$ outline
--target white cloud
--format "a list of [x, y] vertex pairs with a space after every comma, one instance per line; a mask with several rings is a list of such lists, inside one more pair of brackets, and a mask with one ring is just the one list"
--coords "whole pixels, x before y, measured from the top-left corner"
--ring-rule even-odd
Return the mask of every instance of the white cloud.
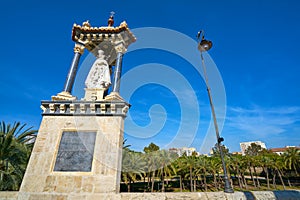
[[295, 126], [296, 123], [299, 122], [300, 116], [300, 107], [284, 107], [264, 108], [256, 106], [251, 109], [247, 109], [239, 107], [228, 107], [227, 124], [228, 127], [241, 130], [241, 132], [245, 134], [249, 134], [262, 137], [266, 137], [286, 132], [291, 126]]

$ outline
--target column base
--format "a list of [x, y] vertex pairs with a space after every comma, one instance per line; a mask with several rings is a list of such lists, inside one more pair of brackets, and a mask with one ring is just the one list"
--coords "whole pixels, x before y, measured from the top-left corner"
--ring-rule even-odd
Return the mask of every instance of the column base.
[[111, 100], [125, 101], [120, 95], [118, 92], [112, 92], [104, 98], [106, 99], [104, 100], [113, 101]]
[[78, 98], [76, 97], [71, 95], [69, 92], [64, 91], [59, 93], [55, 96], [52, 96], [52, 100], [54, 101], [67, 100], [75, 100]]

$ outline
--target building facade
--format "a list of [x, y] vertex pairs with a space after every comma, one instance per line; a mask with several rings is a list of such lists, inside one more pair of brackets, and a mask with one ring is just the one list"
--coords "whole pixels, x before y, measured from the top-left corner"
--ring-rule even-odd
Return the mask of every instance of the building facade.
[[251, 146], [252, 142], [253, 143], [257, 145], [259, 145], [262, 147], [260, 148], [266, 149], [266, 147], [265, 143], [264, 143], [260, 141], [252, 141], [248, 142], [244, 142], [240, 143], [240, 146], [242, 155], [245, 155], [245, 152], [247, 148]]

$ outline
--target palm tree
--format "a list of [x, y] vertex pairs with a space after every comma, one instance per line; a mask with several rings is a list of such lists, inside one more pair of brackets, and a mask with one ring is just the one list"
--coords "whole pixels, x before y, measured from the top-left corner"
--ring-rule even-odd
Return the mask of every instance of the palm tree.
[[238, 180], [239, 186], [241, 190], [243, 186], [242, 174], [241, 173], [242, 157], [241, 155], [233, 155], [231, 156], [230, 157], [230, 167], [233, 171], [235, 175], [235, 176]]
[[300, 150], [296, 148], [289, 148], [283, 153], [284, 159], [285, 164], [289, 170], [294, 170], [297, 176], [299, 176], [297, 168], [298, 169], [300, 166]]
[[155, 191], [154, 190], [154, 184], [156, 172], [158, 168], [158, 159], [159, 155], [158, 150], [159, 152], [159, 146], [155, 145], [154, 143], [150, 143], [147, 147], [144, 147], [144, 152], [145, 152], [144, 156], [145, 162], [146, 160], [147, 166], [146, 172], [148, 175], [148, 187], [151, 180], [151, 192]]
[[276, 173], [278, 174], [279, 178], [284, 189], [284, 190], [286, 189], [285, 186], [282, 176], [283, 176], [283, 170], [285, 169], [285, 165], [283, 157], [280, 156], [276, 154], [275, 154], [273, 155], [272, 156], [272, 165], [271, 165], [273, 173], [273, 185], [275, 189], [276, 187]]
[[[256, 188], [257, 187], [256, 182], [254, 178], [252, 170], [253, 166], [254, 159], [253, 156], [247, 156], [246, 154], [245, 159], [247, 160], [248, 166], [248, 170], [250, 174], [253, 184], [253, 186]], [[252, 144], [254, 144], [253, 142]]]
[[143, 158], [141, 153], [135, 152], [128, 150], [123, 150], [122, 170], [122, 178], [125, 183], [127, 186], [127, 191], [130, 192], [131, 190], [131, 183], [137, 180], [138, 176], [140, 178], [142, 178], [142, 174], [144, 171], [145, 162]]
[[244, 156], [239, 159], [241, 159], [239, 168], [240, 170], [240, 175], [241, 173], [243, 188], [244, 186], [247, 190], [248, 188], [248, 186], [247, 181], [245, 175], [246, 170], [247, 172], [248, 166], [248, 161], [247, 156]]
[[260, 184], [257, 172], [256, 167], [261, 167], [261, 164], [259, 160], [259, 156], [257, 155], [255, 156], [253, 156], [252, 165], [254, 172], [254, 173], [256, 177], [257, 187], [260, 188]]
[[260, 161], [263, 168], [264, 172], [266, 175], [265, 180], [266, 178], [267, 184], [268, 189], [270, 189], [269, 174], [269, 168], [271, 168], [272, 164], [272, 159], [271, 161], [270, 155], [261, 155], [260, 157]]
[[165, 150], [161, 150], [159, 153], [159, 163], [158, 176], [162, 177], [161, 178], [162, 184], [162, 192], [165, 192], [165, 186], [164, 181], [166, 176], [171, 177], [172, 175], [176, 175], [176, 169], [174, 163], [172, 163], [174, 160], [171, 153], [170, 153]]
[[185, 173], [185, 168], [183, 163], [182, 160], [183, 160], [182, 157], [180, 157], [175, 161], [174, 165], [176, 169], [177, 176], [179, 176], [179, 182], [180, 188], [180, 192], [182, 192], [183, 188], [182, 180], [182, 176], [183, 178], [184, 176], [186, 172]]
[[[196, 160], [197, 168], [195, 171], [195, 173], [201, 175], [202, 173], [203, 177], [203, 182], [206, 193], [207, 191], [207, 183], [206, 179], [207, 171], [210, 171], [211, 167], [207, 157], [205, 156], [200, 156], [202, 157], [198, 157], [200, 158]], [[196, 191], [196, 184], [194, 184], [194, 191]]]
[[21, 125], [20, 121], [16, 123], [16, 121], [13, 125], [9, 124], [6, 124], [2, 121], [0, 125], [0, 190], [18, 190], [25, 172], [27, 164], [33, 145], [36, 135], [37, 130], [32, 130], [32, 127], [25, 129], [26, 124]]
[[183, 157], [182, 155], [182, 169], [188, 169], [189, 173], [190, 183], [190, 191], [193, 192], [193, 181], [194, 171], [196, 167], [197, 160], [196, 156], [188, 156], [184, 155]]
[[214, 157], [210, 157], [209, 160], [210, 164], [209, 165], [211, 166], [210, 169], [213, 176], [213, 180], [216, 191], [217, 190], [219, 189], [219, 185], [217, 181], [217, 176], [215, 175], [220, 173], [219, 172], [221, 168], [221, 162], [220, 158]]

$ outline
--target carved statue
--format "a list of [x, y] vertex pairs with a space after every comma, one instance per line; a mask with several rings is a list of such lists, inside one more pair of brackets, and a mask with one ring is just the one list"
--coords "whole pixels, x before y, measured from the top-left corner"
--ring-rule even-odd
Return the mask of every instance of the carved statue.
[[96, 60], [92, 66], [85, 82], [86, 88], [93, 89], [108, 89], [108, 88], [111, 84], [110, 73], [109, 66], [106, 60], [105, 59], [104, 51], [99, 49], [97, 58]]

